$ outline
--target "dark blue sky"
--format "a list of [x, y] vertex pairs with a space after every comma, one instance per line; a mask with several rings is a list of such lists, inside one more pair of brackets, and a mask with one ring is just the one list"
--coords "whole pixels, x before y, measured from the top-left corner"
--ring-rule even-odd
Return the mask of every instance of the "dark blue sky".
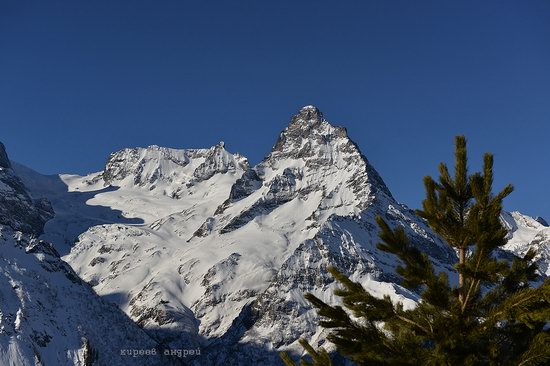
[[500, 186], [511, 181], [517, 189], [507, 201], [507, 208], [550, 218], [550, 1], [537, 1], [256, 1], [4, 1], [0, 2], [0, 136], [12, 158], [45, 173], [62, 172], [83, 173], [100, 170], [109, 153], [123, 147], [155, 144], [173, 147], [208, 147], [223, 139], [229, 151], [240, 151], [255, 164], [268, 152], [292, 114], [305, 104], [316, 104], [332, 123], [347, 126], [349, 133], [384, 178], [398, 200], [418, 208], [423, 196], [422, 176], [436, 173], [438, 161], [451, 161], [453, 136], [462, 132], [469, 138], [472, 168], [479, 168], [479, 156], [484, 150], [496, 153], [496, 183]]

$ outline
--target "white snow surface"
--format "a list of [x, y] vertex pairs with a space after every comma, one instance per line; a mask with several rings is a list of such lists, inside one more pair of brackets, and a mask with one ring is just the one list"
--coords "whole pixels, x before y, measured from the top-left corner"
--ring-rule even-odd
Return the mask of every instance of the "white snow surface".
[[159, 358], [137, 360], [131, 357], [120, 356], [121, 349], [151, 349], [158, 344], [115, 306], [97, 296], [91, 288], [81, 281], [71, 268], [59, 258], [50, 245], [0, 224], [0, 365], [84, 365], [84, 342], [87, 341], [98, 353], [97, 365], [153, 365], [162, 363]]
[[530, 248], [536, 251], [535, 261], [537, 262], [540, 272], [546, 276], [550, 276], [550, 227], [544, 225], [533, 218], [516, 211], [511, 212], [503, 212], [502, 217], [502, 221], [509, 231], [509, 240], [504, 249], [521, 257], [525, 255]]

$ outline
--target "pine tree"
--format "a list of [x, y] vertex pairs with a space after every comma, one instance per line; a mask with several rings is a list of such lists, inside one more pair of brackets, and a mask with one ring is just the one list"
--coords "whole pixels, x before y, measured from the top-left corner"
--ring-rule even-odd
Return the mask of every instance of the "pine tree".
[[[493, 194], [493, 155], [485, 154], [482, 172], [469, 175], [467, 165], [466, 138], [458, 135], [456, 142], [454, 178], [450, 173], [446, 165], [441, 163], [439, 182], [429, 177], [425, 177], [426, 196], [422, 208], [417, 213], [426, 220], [429, 226], [457, 251], [458, 284], [452, 284], [445, 272], [437, 273], [427, 255], [412, 246], [403, 228], [392, 229], [381, 217], [376, 218], [380, 229], [379, 249], [397, 256], [403, 263], [395, 269], [402, 278], [402, 286], [420, 294], [421, 299], [415, 308], [406, 310], [401, 303], [392, 301], [388, 296], [377, 298], [370, 294], [358, 283], [353, 282], [335, 268], [328, 270], [342, 286], [334, 292], [342, 299], [343, 306], [330, 306], [311, 294], [305, 296], [318, 310], [322, 327], [330, 329], [329, 339], [341, 354], [359, 365], [550, 365], [550, 278], [536, 286], [532, 285], [539, 276], [533, 260], [535, 253], [530, 251], [522, 258], [516, 258], [512, 261], [498, 259], [494, 252], [506, 243], [506, 231], [500, 220], [503, 199], [514, 190], [510, 184], [497, 194]], [[330, 365], [324, 349], [316, 351], [303, 339], [302, 342], [314, 362], [303, 365]], [[288, 366], [294, 363], [286, 354], [282, 359]]]

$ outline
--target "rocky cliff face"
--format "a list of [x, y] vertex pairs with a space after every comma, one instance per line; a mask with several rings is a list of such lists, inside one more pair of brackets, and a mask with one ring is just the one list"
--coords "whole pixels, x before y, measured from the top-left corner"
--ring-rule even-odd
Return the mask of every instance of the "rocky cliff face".
[[224, 143], [220, 143], [208, 149], [174, 149], [155, 146], [150, 146], [146, 148], [139, 148], [125, 149], [112, 154], [109, 158], [101, 177], [106, 185], [110, 185], [130, 187], [140, 187], [160, 191], [169, 196], [180, 199], [185, 189], [199, 182], [205, 181], [217, 174], [238, 173], [248, 168], [248, 161], [239, 154], [230, 154], [225, 150]]
[[0, 142], [0, 168], [5, 169], [10, 169], [11, 167], [11, 163], [9, 159], [4, 145]]
[[5, 149], [4, 145], [0, 143], [0, 224], [9, 226], [16, 230], [24, 231], [31, 234], [38, 235], [42, 232], [45, 222], [53, 217], [53, 211], [49, 202], [45, 199], [33, 200], [20, 179], [15, 174]]

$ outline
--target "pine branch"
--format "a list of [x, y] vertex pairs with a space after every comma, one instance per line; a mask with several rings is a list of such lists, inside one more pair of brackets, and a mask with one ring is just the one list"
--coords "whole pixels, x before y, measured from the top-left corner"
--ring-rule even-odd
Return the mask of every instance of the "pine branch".
[[332, 362], [326, 350], [321, 347], [317, 352], [305, 339], [300, 339], [299, 342], [313, 359], [313, 366], [332, 366]]
[[[461, 305], [462, 305], [462, 313], [464, 313], [465, 309], [466, 309], [471, 295], [472, 297], [472, 290], [477, 289], [479, 287], [480, 281], [478, 280], [472, 280], [474, 281], [470, 281], [470, 285], [468, 291], [464, 300]], [[481, 262], [481, 258], [483, 254], [483, 249], [481, 249], [476, 262], [476, 266], [474, 272], [475, 273], [477, 273], [479, 269]]]
[[296, 366], [295, 362], [292, 359], [286, 352], [282, 352], [278, 354], [280, 355], [279, 356], [283, 362], [286, 366]]
[[[332, 366], [332, 362], [330, 357], [327, 351], [322, 347], [316, 350], [304, 339], [300, 339], [299, 342], [300, 344], [305, 350], [312, 359], [313, 363], [308, 362], [303, 357], [300, 361], [300, 366]], [[282, 352], [278, 354], [286, 366], [296, 366], [294, 361], [287, 352]]]
[[532, 316], [533, 311], [537, 312], [540, 305], [544, 309], [542, 314], [550, 315], [550, 277], [539, 288], [528, 288], [522, 289], [513, 294], [498, 307], [488, 314], [487, 323], [493, 325], [502, 320], [511, 321], [520, 321], [527, 324], [532, 320], [538, 321], [543, 320]]
[[528, 350], [522, 355], [518, 366], [531, 366], [547, 364], [550, 360], [550, 335], [547, 333], [539, 333], [533, 340]]
[[431, 331], [426, 328], [422, 326], [418, 323], [412, 320], [398, 314], [396, 314], [396, 317], [401, 320], [409, 324], [413, 325], [426, 334], [428, 334], [432, 333]]

